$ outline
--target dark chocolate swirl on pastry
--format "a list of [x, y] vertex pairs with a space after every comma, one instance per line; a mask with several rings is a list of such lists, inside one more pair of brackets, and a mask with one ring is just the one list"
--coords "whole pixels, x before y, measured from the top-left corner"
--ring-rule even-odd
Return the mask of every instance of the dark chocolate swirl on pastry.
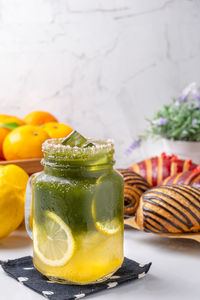
[[139, 207], [137, 211], [136, 221], [140, 229], [146, 231], [150, 232], [165, 233], [177, 233], [196, 232], [200, 231], [200, 190], [196, 188], [190, 186], [184, 185], [167, 185], [165, 186], [159, 186], [151, 189], [146, 192], [142, 195]]
[[143, 193], [147, 190], [151, 188], [151, 187], [148, 183], [143, 177], [132, 171], [128, 169], [118, 169], [119, 172], [123, 175], [124, 181], [124, 214], [129, 215], [134, 215], [138, 207], [140, 198]]
[[135, 186], [131, 186], [127, 184], [125, 184], [124, 187], [124, 214], [129, 215], [131, 215], [135, 213], [138, 207], [140, 198], [142, 194], [141, 190], [140, 190]]

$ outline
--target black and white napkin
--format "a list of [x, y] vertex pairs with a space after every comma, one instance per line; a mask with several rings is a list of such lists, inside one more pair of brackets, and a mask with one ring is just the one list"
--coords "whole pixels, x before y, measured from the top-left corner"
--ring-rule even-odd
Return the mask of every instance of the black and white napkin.
[[1, 265], [5, 272], [18, 281], [33, 290], [51, 300], [62, 300], [79, 299], [85, 297], [90, 294], [95, 293], [107, 289], [113, 288], [123, 283], [128, 282], [135, 279], [139, 279], [145, 276], [149, 269], [152, 263], [142, 265], [132, 260], [125, 258], [123, 264], [119, 270], [110, 278], [106, 282], [90, 285], [68, 285], [55, 283], [49, 280], [43, 275], [35, 269], [31, 256], [27, 256], [18, 259], [5, 261], [0, 261]]

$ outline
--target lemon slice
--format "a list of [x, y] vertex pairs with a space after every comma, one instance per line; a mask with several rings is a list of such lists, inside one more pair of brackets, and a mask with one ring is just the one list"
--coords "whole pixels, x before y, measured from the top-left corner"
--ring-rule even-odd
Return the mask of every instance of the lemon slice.
[[123, 188], [120, 194], [117, 180], [115, 180], [114, 175], [107, 174], [98, 178], [96, 184], [96, 188], [94, 196], [92, 202], [91, 211], [92, 215], [96, 228], [104, 234], [113, 235], [120, 231], [122, 226], [122, 222], [121, 217], [123, 214], [123, 203], [121, 200], [123, 193]]
[[115, 234], [120, 231], [121, 227], [120, 223], [117, 219], [113, 219], [113, 220], [102, 222], [96, 222], [95, 224], [97, 229], [103, 233], [106, 234], [111, 235]]
[[34, 222], [33, 228], [34, 228], [33, 235], [34, 233], [34, 249], [36, 253], [43, 263], [52, 266], [62, 266], [66, 264], [72, 257], [74, 253], [75, 249], [75, 243], [70, 229], [59, 216], [52, 212], [46, 210], [45, 217], [45, 221], [42, 225], [38, 225]]

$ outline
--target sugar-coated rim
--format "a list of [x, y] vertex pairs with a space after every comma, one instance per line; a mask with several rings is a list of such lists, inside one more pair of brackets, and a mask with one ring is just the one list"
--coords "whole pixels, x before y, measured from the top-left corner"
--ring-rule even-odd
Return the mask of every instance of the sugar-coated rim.
[[62, 145], [61, 142], [65, 139], [61, 138], [59, 139], [49, 139], [44, 142], [42, 146], [42, 150], [44, 154], [55, 155], [62, 156], [62, 157], [75, 159], [76, 158], [82, 158], [95, 156], [97, 154], [105, 152], [108, 153], [114, 151], [114, 142], [112, 139], [102, 140], [101, 139], [97, 140], [91, 138], [87, 139], [89, 141], [87, 142], [95, 143], [95, 145], [90, 147], [83, 148], [79, 147], [76, 146], [72, 147], [68, 145]]

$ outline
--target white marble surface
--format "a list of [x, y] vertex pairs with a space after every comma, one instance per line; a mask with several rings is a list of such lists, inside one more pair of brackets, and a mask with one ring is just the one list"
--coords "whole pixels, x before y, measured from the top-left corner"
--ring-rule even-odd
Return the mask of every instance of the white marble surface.
[[135, 158], [129, 157], [127, 163], [124, 158], [124, 151], [132, 141], [146, 126], [145, 117], [150, 117], [157, 108], [174, 96], [178, 95], [184, 86], [190, 82], [199, 80], [200, 58], [200, 0], [66, 0], [0, 0], [0, 113], [8, 113], [17, 114], [22, 117], [31, 110], [39, 109], [48, 110], [56, 115], [62, 122], [66, 122], [86, 135], [98, 137], [113, 137], [116, 142], [117, 155], [119, 166], [130, 162]]
[[[88, 299], [103, 300], [112, 300], [123, 299], [130, 300], [134, 299], [143, 300], [180, 300], [199, 300], [200, 286], [199, 288], [200, 260], [200, 244], [191, 240], [185, 240], [171, 239], [141, 232], [131, 229], [125, 229], [125, 255], [130, 258], [142, 263], [147, 263], [152, 260], [152, 266], [148, 274], [143, 278], [124, 285], [117, 288], [98, 293], [88, 297]], [[10, 259], [32, 254], [32, 243], [22, 228], [0, 242], [0, 259]], [[39, 300], [44, 298], [19, 283], [4, 273], [0, 266], [0, 299], [3, 300]]]

